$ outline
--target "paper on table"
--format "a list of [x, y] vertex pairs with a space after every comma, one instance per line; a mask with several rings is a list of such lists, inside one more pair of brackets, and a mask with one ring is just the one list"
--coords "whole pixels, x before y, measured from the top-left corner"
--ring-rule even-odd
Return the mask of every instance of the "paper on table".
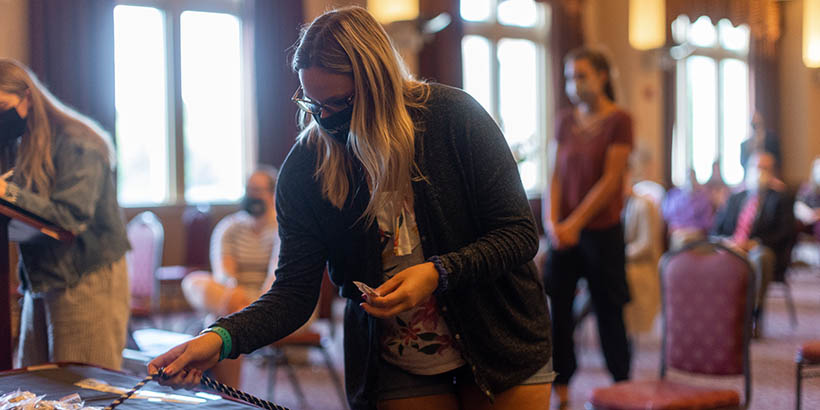
[[[209, 401], [203, 398], [186, 396], [178, 394], [174, 394], [164, 393], [147, 390], [138, 390], [131, 398], [151, 400], [157, 400], [176, 403], [201, 404]], [[90, 378], [86, 378], [75, 383], [74, 385], [81, 388], [109, 393], [120, 394], [129, 391], [129, 388], [123, 387], [113, 386], [103, 381]], [[222, 397], [216, 396], [219, 400]]]

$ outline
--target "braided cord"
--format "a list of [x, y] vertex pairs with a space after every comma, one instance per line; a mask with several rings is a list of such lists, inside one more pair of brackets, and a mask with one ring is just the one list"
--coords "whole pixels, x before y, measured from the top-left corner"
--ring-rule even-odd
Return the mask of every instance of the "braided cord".
[[126, 400], [130, 398], [135, 392], [142, 388], [145, 384], [154, 379], [158, 376], [158, 374], [154, 374], [146, 377], [138, 383], [130, 390], [124, 393], [110, 404], [103, 409], [106, 410], [111, 410], [121, 404]]
[[224, 384], [218, 382], [210, 377], [202, 376], [201, 380], [201, 384], [213, 390], [224, 394], [234, 398], [239, 399], [252, 404], [258, 407], [270, 410], [290, 410], [282, 406], [277, 405], [273, 403], [259, 398]]
[[[274, 403], [264, 400], [219, 382], [207, 376], [202, 376], [200, 383], [205, 386], [213, 390], [234, 398], [242, 400], [264, 409], [273, 410], [289, 410], [288, 408], [274, 404]], [[158, 379], [163, 373], [161, 368], [159, 372], [148, 376], [135, 385], [132, 389], [124, 393], [110, 404], [103, 409], [105, 410], [111, 410], [118, 406], [128, 399], [137, 391], [150, 381]]]

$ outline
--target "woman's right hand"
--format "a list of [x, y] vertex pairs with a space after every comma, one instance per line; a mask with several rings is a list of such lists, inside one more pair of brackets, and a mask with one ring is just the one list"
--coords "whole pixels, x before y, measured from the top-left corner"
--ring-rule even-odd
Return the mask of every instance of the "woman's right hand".
[[558, 245], [558, 249], [562, 249], [572, 247], [578, 244], [580, 233], [579, 229], [567, 222], [561, 222], [555, 227], [554, 232]]
[[148, 363], [148, 374], [156, 374], [163, 368], [163, 377], [159, 377], [159, 383], [166, 386], [189, 389], [199, 385], [203, 372], [211, 368], [218, 362], [222, 344], [222, 338], [214, 332], [208, 332], [175, 347]]

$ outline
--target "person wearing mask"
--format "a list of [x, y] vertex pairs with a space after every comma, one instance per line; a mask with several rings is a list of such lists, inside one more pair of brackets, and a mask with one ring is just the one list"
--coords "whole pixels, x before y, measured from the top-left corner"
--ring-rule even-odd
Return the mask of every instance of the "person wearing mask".
[[533, 259], [538, 247], [537, 230], [513, 156], [500, 129], [478, 102], [459, 89], [417, 81], [408, 74], [383, 28], [364, 8], [348, 7], [324, 13], [303, 29], [292, 59], [301, 84], [292, 98], [301, 110], [303, 129], [281, 169], [275, 197], [281, 244], [276, 279], [271, 289], [243, 310], [221, 319], [200, 336], [170, 350], [148, 364], [150, 374], [165, 368], [164, 385], [196, 386], [203, 371], [226, 357], [233, 358], [285, 337], [307, 321], [316, 304], [325, 267], [347, 301], [344, 318], [345, 383], [351, 409], [542, 409], [549, 401], [552, 372], [548, 307]]
[[[183, 294], [190, 305], [196, 310], [205, 314], [212, 321], [214, 317], [227, 315], [240, 310], [254, 301], [268, 289], [275, 278], [274, 271], [278, 255], [278, 234], [274, 204], [274, 194], [276, 183], [276, 170], [269, 167], [260, 167], [247, 179], [245, 196], [241, 202], [242, 209], [223, 218], [215, 227], [211, 237], [211, 259], [212, 273], [197, 271], [186, 276], [182, 282]], [[241, 359], [222, 361], [212, 369], [212, 373], [219, 381], [234, 387], [239, 387]]]
[[752, 116], [751, 127], [751, 136], [741, 143], [741, 162], [746, 172], [751, 156], [758, 152], [768, 152], [774, 159], [777, 167], [772, 177], [779, 177], [779, 167], [782, 161], [779, 136], [775, 133], [767, 128], [764, 117], [761, 113], [756, 111]]
[[815, 236], [816, 240], [820, 241], [820, 155], [814, 159], [810, 176], [807, 182], [804, 183], [798, 193], [794, 211], [795, 215], [806, 228]]
[[68, 242], [40, 236], [19, 244], [18, 272], [23, 294], [20, 338], [17, 352], [17, 366], [30, 366], [50, 362], [82, 362], [113, 369], [120, 369], [130, 310], [130, 296], [125, 254], [129, 247], [122, 213], [117, 203], [113, 171], [115, 159], [109, 135], [91, 120], [62, 104], [43, 86], [29, 69], [14, 60], [0, 59], [0, 139], [3, 144], [17, 145], [12, 178], [0, 180], [0, 195], [4, 200], [40, 216], [71, 232], [76, 237]]
[[669, 191], [662, 204], [662, 213], [668, 227], [669, 245], [670, 250], [677, 250], [689, 243], [705, 239], [712, 226], [715, 210], [710, 194], [704, 186], [698, 183], [694, 169], [690, 168], [684, 184]]
[[662, 240], [659, 225], [660, 218], [658, 209], [650, 198], [636, 194], [633, 189], [631, 170], [627, 170], [624, 183], [624, 191], [625, 203], [622, 217], [625, 239], [627, 281], [629, 285], [631, 301], [624, 306], [624, 319], [628, 335], [633, 342], [641, 335], [651, 332], [654, 326], [656, 316], [660, 310], [660, 283], [657, 268], [661, 253]]
[[716, 216], [712, 233], [725, 239], [726, 244], [747, 257], [753, 268], [756, 276], [756, 299], [753, 313], [754, 325], [754, 335], [759, 338], [762, 334], [762, 319], [767, 289], [773, 277], [778, 259], [788, 256], [782, 254], [793, 234], [795, 224], [792, 204], [786, 194], [770, 186], [775, 170], [775, 158], [766, 151], [753, 154], [750, 158], [745, 177], [745, 189], [729, 197], [725, 207], [720, 210]]
[[715, 210], [720, 209], [725, 203], [731, 192], [730, 188], [724, 181], [721, 170], [721, 164], [719, 160], [715, 160], [712, 165], [712, 173], [709, 179], [702, 186], [708, 194], [712, 205], [712, 209]]
[[660, 209], [661, 204], [667, 192], [664, 186], [649, 178], [650, 170], [654, 168], [654, 161], [651, 154], [647, 148], [639, 148], [632, 151], [629, 162], [629, 166], [632, 184], [630, 188], [634, 194], [649, 199], [653, 204], [656, 209]]
[[549, 192], [549, 209], [545, 225], [551, 245], [544, 280], [553, 312], [554, 367], [558, 374], [554, 384], [562, 408], [568, 408], [568, 384], [577, 366], [573, 338], [574, 321], [572, 308], [579, 278], [586, 278], [596, 317], [603, 351], [607, 366], [615, 381], [629, 379], [631, 355], [623, 319], [623, 307], [630, 299], [626, 278], [624, 233], [621, 221], [624, 173], [632, 146], [632, 121], [630, 115], [615, 104], [609, 63], [601, 52], [583, 48], [570, 52], [565, 59], [566, 92], [574, 106], [559, 114], [556, 131], [557, 147], [555, 165]]

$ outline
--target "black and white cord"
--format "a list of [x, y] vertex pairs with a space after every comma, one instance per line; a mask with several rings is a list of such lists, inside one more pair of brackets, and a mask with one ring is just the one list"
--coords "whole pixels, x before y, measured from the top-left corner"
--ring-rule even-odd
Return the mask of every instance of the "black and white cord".
[[[207, 376], [202, 376], [200, 383], [210, 389], [226, 395], [249, 403], [261, 408], [271, 410], [289, 410], [288, 408], [275, 404], [269, 401], [264, 400], [221, 383]], [[111, 410], [118, 406], [128, 399], [137, 391], [150, 381], [158, 379], [163, 376], [162, 368], [158, 373], [150, 375], [146, 377], [138, 383], [130, 390], [124, 393], [110, 404], [103, 409], [105, 410]]]
[[234, 398], [239, 399], [257, 406], [264, 409], [273, 410], [290, 410], [286, 408], [265, 400], [263, 400], [247, 393], [240, 391], [229, 386], [218, 382], [210, 377], [202, 376], [200, 383], [212, 390], [219, 392]]
[[158, 374], [154, 374], [146, 377], [138, 383], [130, 390], [124, 393], [110, 404], [103, 409], [106, 410], [111, 410], [118, 406], [131, 397], [134, 393], [140, 389], [147, 383], [157, 378]]

